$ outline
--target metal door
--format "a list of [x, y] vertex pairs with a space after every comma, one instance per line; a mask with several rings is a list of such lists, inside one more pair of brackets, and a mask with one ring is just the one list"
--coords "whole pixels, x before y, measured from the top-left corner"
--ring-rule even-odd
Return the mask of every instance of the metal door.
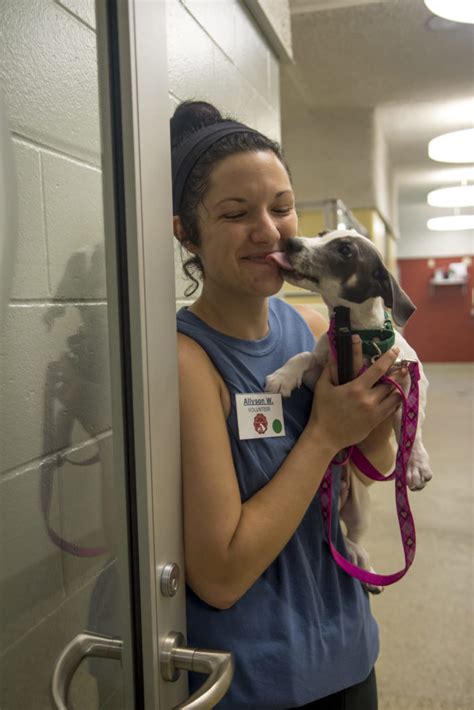
[[[18, 224], [1, 242], [16, 248], [18, 268], [0, 326], [2, 439], [0, 515], [0, 591], [6, 622], [0, 637], [0, 707], [5, 710], [59, 707], [167, 710], [174, 707], [211, 708], [225, 692], [232, 678], [231, 654], [185, 649], [184, 571], [182, 541], [174, 276], [170, 172], [166, 44], [164, 3], [151, 0], [99, 0], [94, 17], [90, 4], [61, 0], [6, 0], [2, 5], [5, 47], [1, 66], [18, 178]], [[201, 698], [187, 700], [186, 674], [178, 668], [204, 673]], [[92, 48], [97, 57], [95, 83], [81, 66], [82, 54]], [[86, 102], [100, 99], [96, 131]], [[35, 230], [25, 238], [27, 219], [35, 221]], [[37, 262], [25, 257], [29, 249], [35, 250]]]

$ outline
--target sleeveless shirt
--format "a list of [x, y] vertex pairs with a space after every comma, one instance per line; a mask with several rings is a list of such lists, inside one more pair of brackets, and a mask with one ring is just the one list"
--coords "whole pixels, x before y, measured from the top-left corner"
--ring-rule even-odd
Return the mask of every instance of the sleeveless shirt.
[[[371, 614], [367, 595], [358, 581], [345, 574], [333, 560], [324, 537], [322, 517], [316, 494], [295, 533], [277, 557], [247, 592], [230, 609], [220, 610], [209, 606], [187, 587], [187, 642], [190, 647], [230, 650], [234, 654], [235, 674], [229, 691], [216, 707], [223, 710], [285, 708], [300, 706], [362, 681], [369, 675], [378, 654], [378, 627]], [[278, 297], [269, 298], [269, 332], [263, 339], [249, 341], [227, 336], [211, 328], [184, 307], [177, 314], [178, 331], [192, 338], [205, 350], [229, 389], [231, 405], [227, 426], [242, 503], [267, 484], [280, 467], [301, 433], [309, 417], [313, 393], [303, 385], [283, 400], [285, 436], [269, 438], [239, 440], [235, 394], [263, 393], [266, 377], [297, 353], [314, 349], [314, 337], [306, 323], [296, 310]], [[333, 540], [343, 555], [346, 551], [335, 513]], [[189, 673], [191, 693], [203, 683], [203, 676]], [[336, 466], [333, 505], [337, 511], [339, 472]]]

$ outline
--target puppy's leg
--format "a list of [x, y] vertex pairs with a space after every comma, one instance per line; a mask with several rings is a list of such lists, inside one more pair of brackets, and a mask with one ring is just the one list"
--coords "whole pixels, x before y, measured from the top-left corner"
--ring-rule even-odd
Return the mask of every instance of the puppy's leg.
[[[419, 401], [419, 405], [417, 429], [414, 442], [407, 469], [407, 484], [410, 490], [422, 490], [432, 477], [432, 473], [429, 460], [429, 456], [422, 442], [422, 428], [425, 417], [425, 409], [427, 396], [428, 382], [420, 362]], [[402, 412], [399, 409], [395, 421], [395, 430], [399, 441], [400, 433]]]
[[315, 386], [318, 379], [323, 369], [323, 364], [317, 363], [310, 369], [306, 371], [303, 375], [303, 383], [310, 389], [314, 391]]
[[288, 397], [294, 389], [301, 386], [305, 374], [317, 366], [315, 351], [300, 353], [291, 358], [280, 368], [266, 377], [265, 391], [275, 393], [281, 393], [283, 397]]
[[[370, 572], [374, 572], [370, 564], [370, 559], [367, 552], [361, 543], [361, 539], [369, 527], [370, 517], [370, 498], [367, 486], [348, 467], [349, 485], [349, 489], [348, 494], [340, 512], [340, 517], [343, 521], [347, 530], [347, 534], [345, 537], [345, 543], [349, 558], [352, 563]], [[367, 583], [363, 586], [371, 593], [379, 593], [383, 591], [383, 587]]]
[[285, 365], [269, 375], [266, 379], [265, 391], [276, 393], [280, 392], [285, 397], [290, 395], [294, 388], [301, 386], [302, 382], [311, 389], [314, 389], [315, 384], [320, 375], [328, 356], [329, 348], [329, 343], [327, 334], [323, 334], [319, 339], [314, 351], [297, 354], [285, 363]]

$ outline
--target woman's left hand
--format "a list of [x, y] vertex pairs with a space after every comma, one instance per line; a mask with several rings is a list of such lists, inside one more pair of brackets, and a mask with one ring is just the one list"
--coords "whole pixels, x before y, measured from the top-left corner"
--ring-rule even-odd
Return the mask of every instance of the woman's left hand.
[[[380, 472], [385, 473], [391, 473], [395, 464], [396, 448], [396, 442], [394, 438], [394, 414], [383, 421], [369, 433], [366, 439], [359, 443], [358, 447], [361, 451]], [[353, 366], [353, 376], [355, 377], [364, 365], [363, 360], [362, 341], [354, 347]], [[408, 368], [402, 367], [390, 376], [396, 383], [403, 386], [406, 382], [408, 375]], [[364, 483], [369, 484], [373, 481], [363, 476]]]

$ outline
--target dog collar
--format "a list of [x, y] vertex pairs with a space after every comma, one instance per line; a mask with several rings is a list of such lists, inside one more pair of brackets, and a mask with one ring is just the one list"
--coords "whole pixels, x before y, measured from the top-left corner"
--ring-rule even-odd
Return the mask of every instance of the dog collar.
[[362, 341], [363, 354], [370, 358], [378, 357], [386, 352], [393, 347], [395, 340], [395, 333], [388, 313], [384, 312], [385, 318], [383, 328], [379, 329], [357, 330], [353, 329], [351, 333], [359, 335]]

